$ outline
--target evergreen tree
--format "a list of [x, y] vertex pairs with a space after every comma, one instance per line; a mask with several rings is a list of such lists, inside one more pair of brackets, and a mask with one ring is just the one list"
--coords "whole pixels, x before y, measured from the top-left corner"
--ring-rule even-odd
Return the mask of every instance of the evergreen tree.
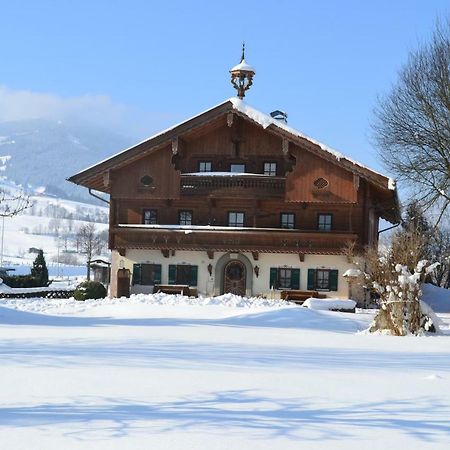
[[39, 250], [39, 252], [33, 264], [31, 271], [31, 275], [39, 281], [40, 286], [47, 286], [49, 280], [48, 275], [48, 271], [43, 253], [43, 250]]

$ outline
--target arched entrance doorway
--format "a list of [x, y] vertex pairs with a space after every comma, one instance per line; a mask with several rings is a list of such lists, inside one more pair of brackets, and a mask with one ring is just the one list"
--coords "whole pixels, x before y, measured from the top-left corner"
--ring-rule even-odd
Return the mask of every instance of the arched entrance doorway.
[[241, 261], [237, 260], [232, 260], [226, 264], [224, 268], [223, 279], [223, 293], [231, 293], [236, 295], [245, 296], [246, 294], [246, 267]]

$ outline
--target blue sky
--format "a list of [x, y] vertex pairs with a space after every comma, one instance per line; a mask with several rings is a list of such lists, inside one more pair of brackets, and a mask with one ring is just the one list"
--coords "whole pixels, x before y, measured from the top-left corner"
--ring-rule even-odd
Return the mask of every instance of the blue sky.
[[316, 139], [377, 169], [382, 169], [370, 141], [370, 123], [377, 96], [388, 92], [409, 52], [430, 37], [436, 19], [450, 14], [448, 1], [433, 0], [385, 1], [290, 1], [286, 0], [230, 2], [196, 1], [63, 1], [0, 1], [0, 121], [39, 115], [66, 118], [83, 117], [140, 139], [215, 105], [234, 95], [227, 71], [239, 61], [242, 40], [246, 42], [246, 60], [256, 68], [255, 83], [245, 99], [249, 104], [265, 112], [281, 108], [289, 113], [289, 124]]

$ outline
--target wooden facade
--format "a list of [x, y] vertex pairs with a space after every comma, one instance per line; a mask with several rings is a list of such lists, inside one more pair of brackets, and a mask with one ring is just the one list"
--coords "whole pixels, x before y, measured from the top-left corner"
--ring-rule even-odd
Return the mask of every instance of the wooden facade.
[[[214, 262], [214, 252], [252, 254], [251, 260], [257, 261], [260, 254], [297, 254], [300, 261], [307, 255], [339, 255], [347, 242], [355, 242], [361, 247], [376, 243], [379, 217], [395, 222], [399, 220], [399, 208], [395, 188], [389, 179], [327, 149], [321, 145], [235, 100], [230, 100], [70, 178], [72, 182], [110, 194], [110, 248], [124, 259], [130, 249], [158, 251], [162, 259], [173, 257], [178, 251], [201, 252]], [[246, 267], [244, 272], [248, 275], [251, 267]]]

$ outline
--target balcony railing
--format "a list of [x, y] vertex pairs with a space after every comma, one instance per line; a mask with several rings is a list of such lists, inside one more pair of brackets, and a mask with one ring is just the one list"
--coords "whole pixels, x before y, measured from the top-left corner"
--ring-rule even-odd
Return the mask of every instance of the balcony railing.
[[238, 192], [240, 196], [263, 197], [279, 197], [284, 195], [285, 191], [285, 178], [258, 174], [239, 174], [223, 172], [212, 172], [201, 174], [181, 174], [181, 193], [185, 195], [195, 195], [224, 196], [234, 195]]
[[131, 225], [119, 225], [112, 228], [112, 238], [111, 242], [113, 248], [135, 248], [168, 250], [189, 250], [247, 252], [330, 254], [340, 254], [344, 246], [349, 242], [355, 242], [358, 237], [355, 233], [347, 232], [326, 232], [257, 228], [242, 228], [198, 226]]

